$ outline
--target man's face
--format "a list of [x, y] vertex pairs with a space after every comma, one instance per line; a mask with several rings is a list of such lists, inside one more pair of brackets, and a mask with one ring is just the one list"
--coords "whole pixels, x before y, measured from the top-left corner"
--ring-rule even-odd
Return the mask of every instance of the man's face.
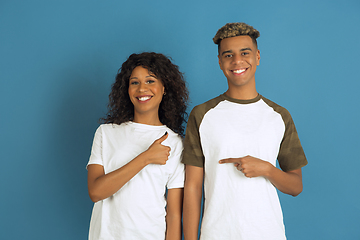
[[242, 36], [238, 36], [223, 39], [220, 43], [219, 52], [218, 58], [220, 67], [226, 77], [228, 81], [229, 88], [236, 87], [234, 88], [252, 85], [255, 86], [255, 76], [256, 68], [260, 62], [260, 52], [250, 37], [246, 35]]

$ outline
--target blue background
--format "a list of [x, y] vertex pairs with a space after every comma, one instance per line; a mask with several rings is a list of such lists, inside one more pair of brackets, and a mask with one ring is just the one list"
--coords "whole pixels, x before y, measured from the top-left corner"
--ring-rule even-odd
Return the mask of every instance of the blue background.
[[304, 192], [295, 198], [280, 193], [288, 239], [360, 239], [360, 222], [359, 139], [359, 80], [360, 4], [359, 0], [327, 1], [304, 0], [300, 1], [265, 0], [251, 1], [210, 0], [190, 1], [122, 1], [66, 0], [56, 1], [35, 0], [31, 1], [1, 0], [0, 5], [0, 56], [1, 150], [0, 187], [1, 191], [0, 208], [0, 239], [86, 239], [93, 204], [88, 197], [85, 166], [89, 157], [93, 136], [98, 124], [97, 120], [105, 114], [110, 87], [121, 64], [132, 52], [151, 51], [161, 52], [171, 57], [185, 74], [189, 86], [191, 101], [190, 108], [226, 91], [226, 80], [218, 66], [217, 49], [211, 40], [217, 30], [227, 22], [243, 21], [257, 28], [262, 33], [258, 40], [261, 58], [256, 77], [258, 92], [288, 109], [294, 118], [309, 164], [303, 170]]

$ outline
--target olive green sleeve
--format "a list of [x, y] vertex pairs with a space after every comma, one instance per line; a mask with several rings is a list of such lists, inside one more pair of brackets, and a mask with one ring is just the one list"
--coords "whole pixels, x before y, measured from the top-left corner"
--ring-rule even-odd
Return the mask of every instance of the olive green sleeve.
[[191, 165], [199, 167], [203, 167], [204, 165], [204, 158], [202, 150], [200, 138], [199, 133], [199, 128], [202, 118], [199, 113], [199, 106], [197, 106], [190, 113], [187, 125], [184, 146], [182, 162], [185, 164]]
[[280, 147], [278, 156], [278, 160], [280, 168], [284, 171], [290, 171], [298, 169], [308, 164], [304, 151], [300, 142], [296, 128], [292, 118], [290, 114], [286, 109], [267, 99], [263, 97], [263, 100], [277, 112], [281, 115], [285, 125], [285, 132]]
[[187, 125], [185, 138], [184, 145], [183, 157], [182, 162], [185, 164], [191, 165], [199, 167], [204, 167], [204, 163], [205, 159], [203, 153], [201, 142], [201, 137], [199, 132], [201, 123], [206, 113], [211, 109], [216, 107], [221, 101], [225, 100], [225, 95], [223, 94], [195, 107], [190, 113]]

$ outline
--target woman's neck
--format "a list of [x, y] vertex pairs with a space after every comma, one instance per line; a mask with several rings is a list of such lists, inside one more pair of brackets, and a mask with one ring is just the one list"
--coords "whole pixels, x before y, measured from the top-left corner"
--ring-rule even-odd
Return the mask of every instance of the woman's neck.
[[135, 112], [133, 122], [144, 124], [158, 126], [164, 125], [160, 122], [158, 114], [154, 115], [144, 114], [136, 114]]

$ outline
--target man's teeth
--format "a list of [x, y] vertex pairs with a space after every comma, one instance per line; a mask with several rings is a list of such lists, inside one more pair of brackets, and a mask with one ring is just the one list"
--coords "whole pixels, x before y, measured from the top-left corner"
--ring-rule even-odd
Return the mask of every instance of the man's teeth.
[[238, 70], [234, 70], [233, 72], [238, 74], [244, 72], [246, 70], [244, 69], [240, 69]]
[[137, 98], [141, 101], [145, 101], [151, 98], [150, 96], [145, 96], [143, 97], [142, 97]]

